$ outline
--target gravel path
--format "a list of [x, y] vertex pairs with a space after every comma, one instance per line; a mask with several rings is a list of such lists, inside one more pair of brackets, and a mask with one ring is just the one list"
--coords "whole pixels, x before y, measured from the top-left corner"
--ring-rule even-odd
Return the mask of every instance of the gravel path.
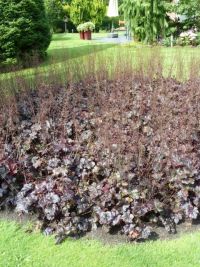
[[126, 38], [126, 36], [120, 36], [120, 34], [118, 38], [112, 38], [106, 37], [100, 38], [96, 38], [93, 40], [104, 43], [109, 43], [122, 44], [126, 44], [132, 42], [132, 40]]

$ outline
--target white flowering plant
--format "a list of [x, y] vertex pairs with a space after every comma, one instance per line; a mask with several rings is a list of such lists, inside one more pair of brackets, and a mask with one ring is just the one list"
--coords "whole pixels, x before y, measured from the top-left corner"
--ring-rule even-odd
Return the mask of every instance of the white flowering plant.
[[79, 32], [83, 32], [84, 30], [83, 25], [85, 24], [81, 23], [83, 24], [79, 24], [77, 27], [77, 31]]
[[83, 29], [84, 32], [91, 31], [92, 31], [96, 28], [95, 27], [94, 23], [90, 22], [87, 22], [82, 25]]
[[188, 45], [196, 45], [197, 35], [197, 33], [193, 30], [188, 30], [190, 31], [182, 32], [180, 35], [180, 37], [178, 43], [183, 46]]

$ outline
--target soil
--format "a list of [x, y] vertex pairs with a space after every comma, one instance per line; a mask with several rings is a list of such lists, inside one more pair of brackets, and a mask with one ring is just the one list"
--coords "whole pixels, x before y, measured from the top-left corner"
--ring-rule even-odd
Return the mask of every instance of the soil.
[[[200, 222], [198, 223], [193, 224], [186, 222], [177, 226], [177, 233], [175, 234], [170, 234], [166, 232], [166, 230], [162, 227], [158, 227], [154, 229], [154, 232], [149, 240], [144, 241], [146, 242], [150, 241], [163, 240], [169, 240], [176, 239], [180, 238], [183, 234], [192, 233], [200, 231]], [[129, 239], [124, 235], [119, 234], [121, 233], [110, 234], [105, 232], [101, 227], [96, 230], [88, 233], [84, 238], [90, 239], [97, 240], [103, 243], [104, 244], [109, 244], [113, 245], [117, 244], [130, 243]]]
[[[150, 239], [144, 242], [159, 240], [168, 240], [177, 239], [181, 237], [183, 235], [188, 233], [192, 233], [199, 232], [200, 230], [200, 220], [198, 220], [192, 223], [190, 222], [186, 222], [179, 224], [181, 225], [177, 225], [177, 233], [175, 234], [171, 234], [167, 233], [165, 229], [161, 227], [154, 228], [154, 232]], [[131, 243], [125, 235], [122, 235], [118, 232], [112, 234], [105, 232], [101, 227], [96, 230], [89, 232], [84, 236], [81, 238], [88, 240], [97, 240], [104, 244], [113, 245], [128, 243]], [[29, 232], [33, 232], [37, 231], [37, 228], [39, 223], [36, 216], [34, 215], [30, 215], [16, 216], [16, 213], [8, 211], [1, 211], [0, 214], [0, 220], [5, 220], [14, 221], [20, 224], [26, 226], [24, 225], [30, 224], [32, 228], [33, 229]], [[25, 228], [28, 233], [27, 229], [31, 230], [30, 229], [25, 227]]]

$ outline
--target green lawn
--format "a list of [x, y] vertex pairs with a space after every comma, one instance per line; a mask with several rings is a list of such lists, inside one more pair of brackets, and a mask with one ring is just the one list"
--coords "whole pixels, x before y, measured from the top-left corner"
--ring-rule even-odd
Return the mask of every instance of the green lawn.
[[[185, 63], [189, 63], [195, 60], [200, 59], [200, 48], [184, 47], [176, 47], [172, 48], [160, 47], [154, 47], [154, 48], [136, 43], [132, 42], [126, 44], [118, 45], [111, 43], [105, 43], [99, 42], [98, 38], [99, 39], [107, 36], [107, 33], [98, 33], [93, 35], [93, 41], [88, 41], [80, 40], [79, 35], [77, 34], [57, 34], [53, 35], [52, 41], [49, 47], [48, 52], [48, 58], [46, 62], [41, 65], [50, 68], [52, 64], [54, 65], [58, 63], [65, 64], [69, 61], [83, 57], [87, 58], [90, 54], [97, 54], [101, 57], [115, 58], [117, 55], [121, 54], [128, 58], [131, 58], [133, 62], [138, 60], [138, 58], [147, 58], [153, 54], [151, 53], [159, 54], [162, 58], [164, 67], [170, 66], [174, 66], [181, 61], [184, 63], [184, 68], [188, 68]], [[125, 33], [120, 33], [121, 36]]]
[[[161, 62], [163, 66], [163, 74], [167, 76], [171, 75], [178, 76], [181, 71], [188, 77], [188, 67], [192, 61], [200, 61], [200, 48], [182, 47], [167, 48], [163, 47], [157, 47], [153, 48], [139, 44], [131, 43], [123, 45], [118, 45], [111, 43], [105, 43], [99, 42], [99, 38], [108, 36], [106, 33], [93, 34], [93, 41], [88, 41], [80, 40], [78, 34], [57, 34], [53, 35], [52, 41], [47, 52], [48, 56], [45, 62], [39, 65], [35, 68], [31, 68], [15, 72], [0, 75], [0, 79], [4, 79], [6, 80], [17, 76], [30, 77], [34, 77], [44, 73], [47, 76], [49, 72], [55, 72], [56, 69], [60, 73], [64, 73], [67, 66], [74, 65], [75, 70], [77, 65], [81, 65], [89, 59], [87, 58], [96, 56], [96, 61], [100, 58], [110, 63], [109, 69], [114, 65], [120, 65], [122, 69], [124, 66], [123, 61], [125, 58], [133, 61], [136, 66], [141, 58], [143, 62], [146, 58], [146, 64], [150, 63], [152, 54], [161, 56]], [[115, 59], [120, 56], [122, 60], [120, 63]]]
[[179, 239], [167, 241], [158, 241], [134, 245], [136, 244], [113, 245], [115, 246], [104, 245], [96, 241], [82, 239], [80, 240], [67, 240], [62, 244], [58, 246], [54, 245], [54, 241], [53, 237], [46, 237], [41, 234], [27, 234], [17, 223], [5, 221], [0, 221], [0, 267], [200, 267], [200, 233], [191, 234], [185, 235]]
[[[34, 81], [39, 76], [48, 80], [49, 76], [53, 76], [51, 74], [56, 72], [60, 74], [60, 75], [65, 74], [66, 68], [71, 67], [72, 69], [76, 69], [76, 66], [80, 66], [84, 62], [88, 61], [88, 57], [101, 54], [102, 56], [105, 55], [106, 51], [117, 46], [115, 44], [103, 43], [99, 43], [98, 40], [85, 41], [80, 39], [78, 34], [54, 34], [52, 40], [52, 41], [47, 52], [47, 59], [41, 64], [37, 65], [37, 67], [28, 68], [13, 72], [4, 73], [0, 74], [0, 81], [10, 81], [12, 87], [13, 82], [15, 84], [16, 79], [25, 78], [29, 80]], [[106, 37], [106, 33], [102, 34], [95, 34], [94, 38]], [[112, 51], [112, 55], [114, 56], [116, 52]], [[110, 55], [109, 51], [107, 55]]]
[[74, 58], [78, 58], [82, 56], [86, 56], [95, 52], [103, 51], [109, 48], [116, 46], [115, 44], [109, 43], [103, 43], [98, 41], [98, 39], [102, 37], [106, 37], [106, 33], [100, 33], [98, 34], [94, 34], [93, 36], [93, 40], [89, 41], [85, 40], [80, 40], [79, 35], [77, 34], [54, 34], [50, 45], [48, 51], [48, 56], [47, 60], [43, 65], [47, 66], [53, 63], [61, 63], [63, 62]]
[[[155, 47], [152, 49], [151, 47], [132, 42], [126, 44], [118, 45], [111, 43], [105, 43], [99, 42], [98, 38], [106, 37], [108, 33], [99, 33], [93, 35], [93, 41], [88, 41], [80, 40], [80, 39], [78, 34], [57, 34], [53, 35], [52, 41], [49, 47], [48, 52], [48, 57], [46, 61], [41, 66], [41, 70], [47, 70], [51, 68], [56, 66], [62, 69], [67, 63], [72, 64], [76, 61], [80, 60], [80, 62], [83, 58], [87, 59], [91, 55], [97, 54], [99, 57], [106, 58], [111, 62], [115, 58], [119, 55], [123, 55], [123, 58], [128, 58], [133, 60], [131, 61], [137, 64], [138, 60], [142, 58], [142, 60], [146, 59], [149, 64], [149, 59], [153, 53], [161, 56], [162, 62], [164, 68], [164, 72], [168, 75], [167, 71], [171, 68], [175, 69], [173, 72], [176, 76], [177, 68], [177, 63], [178, 65], [181, 61], [183, 65], [181, 68], [183, 72], [188, 71], [187, 64], [190, 64], [190, 62], [196, 60], [200, 60], [200, 48], [182, 47], [167, 48], [165, 47]], [[124, 33], [120, 33], [121, 35]], [[32, 72], [32, 68], [30, 71]]]

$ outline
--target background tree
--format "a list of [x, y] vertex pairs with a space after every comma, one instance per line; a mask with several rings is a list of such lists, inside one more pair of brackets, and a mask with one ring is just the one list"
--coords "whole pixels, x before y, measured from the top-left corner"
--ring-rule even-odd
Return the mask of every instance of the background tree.
[[55, 32], [60, 31], [56, 29], [58, 29], [62, 27], [63, 21], [65, 14], [65, 10], [64, 12], [62, 1], [60, 0], [45, 0], [45, 4], [48, 20], [52, 31]]
[[102, 21], [106, 14], [106, 5], [105, 0], [72, 0], [71, 4], [70, 15], [72, 22], [76, 25], [77, 25], [84, 22], [91, 21], [98, 27], [102, 22]]
[[48, 22], [46, 15], [44, 3], [42, 0], [12, 0], [8, 1], [0, 0], [0, 62], [16, 62], [24, 59], [27, 55], [32, 56], [37, 54], [40, 57], [44, 57], [47, 48], [48, 48], [51, 38]]
[[134, 37], [140, 41], [144, 41], [148, 43], [152, 43], [156, 41], [160, 37], [165, 35], [165, 31], [168, 25], [166, 11], [167, 13], [165, 2], [167, 1], [159, 0], [124, 0], [122, 6], [124, 13], [125, 18], [129, 25], [134, 35]]
[[196, 27], [198, 31], [199, 29], [200, 31], [200, 0], [189, 0], [191, 1], [185, 0], [181, 0], [175, 5], [174, 6], [174, 11], [179, 14], [183, 16], [184, 19], [180, 21], [181, 26], [182, 30], [187, 30]]
[[67, 18], [68, 18], [67, 26], [67, 30], [70, 32], [75, 31], [76, 29], [75, 25], [71, 22], [70, 18], [71, 0], [45, 0], [45, 4], [47, 15], [51, 29], [52, 32], [57, 33], [64, 32], [65, 30], [65, 24], [64, 19]]
[[71, 5], [72, 0], [62, 0], [62, 2], [65, 6], [65, 4]]

